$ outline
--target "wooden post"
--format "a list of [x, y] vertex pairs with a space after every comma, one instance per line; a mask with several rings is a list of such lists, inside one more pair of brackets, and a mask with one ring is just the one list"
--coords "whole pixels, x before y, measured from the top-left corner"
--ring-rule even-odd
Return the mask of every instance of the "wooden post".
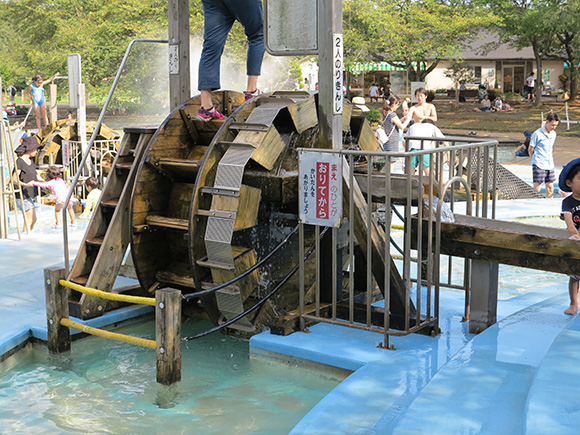
[[71, 342], [69, 328], [61, 325], [60, 322], [62, 318], [68, 318], [69, 314], [68, 309], [68, 293], [67, 289], [59, 284], [59, 280], [66, 278], [66, 270], [61, 267], [53, 267], [44, 269], [45, 291], [47, 314], [48, 348], [51, 353], [61, 353], [69, 351]]
[[188, 101], [191, 97], [190, 59], [189, 6], [189, 0], [168, 0], [168, 29], [169, 51], [169, 73], [170, 109], [171, 111]]
[[57, 121], [58, 119], [57, 106], [57, 85], [56, 85], [52, 83], [49, 86], [49, 90], [50, 94], [49, 99], [49, 122], [52, 123]]
[[497, 321], [498, 274], [499, 268], [499, 264], [475, 259], [471, 261], [471, 292], [469, 330], [470, 333], [480, 333], [492, 325]]
[[174, 289], [161, 289], [156, 292], [156, 358], [157, 382], [166, 385], [170, 385], [181, 380], [181, 291]]

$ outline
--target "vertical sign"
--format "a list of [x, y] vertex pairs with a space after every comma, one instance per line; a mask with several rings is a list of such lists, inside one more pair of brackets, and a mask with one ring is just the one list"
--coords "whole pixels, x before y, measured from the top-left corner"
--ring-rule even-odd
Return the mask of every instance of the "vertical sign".
[[179, 46], [177, 45], [169, 45], [169, 73], [174, 75], [179, 74]]
[[344, 67], [343, 48], [343, 34], [333, 34], [333, 107], [333, 113], [334, 115], [343, 113], [343, 71]]
[[300, 151], [299, 158], [299, 196], [300, 218], [301, 222], [314, 225], [339, 227], [341, 221], [342, 213], [342, 162], [340, 154], [321, 153], [308, 151]]
[[69, 140], [62, 140], [62, 160], [63, 166], [68, 167], [70, 164], [70, 145]]
[[79, 108], [78, 85], [80, 83], [82, 83], [81, 72], [81, 59], [80, 54], [76, 53], [74, 54], [69, 54], [67, 58], [68, 72], [69, 94], [69, 107], [74, 108]]

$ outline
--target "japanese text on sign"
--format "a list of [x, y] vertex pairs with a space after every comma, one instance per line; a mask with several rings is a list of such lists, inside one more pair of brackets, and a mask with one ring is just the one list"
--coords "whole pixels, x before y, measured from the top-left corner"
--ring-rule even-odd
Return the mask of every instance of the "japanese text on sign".
[[300, 211], [300, 218], [303, 223], [325, 226], [340, 226], [342, 211], [342, 171], [341, 158], [339, 154], [322, 153], [303, 151], [300, 154], [299, 170], [300, 188], [300, 197], [299, 201]]
[[333, 114], [343, 114], [343, 71], [344, 67], [343, 48], [343, 34], [334, 34], [333, 37]]

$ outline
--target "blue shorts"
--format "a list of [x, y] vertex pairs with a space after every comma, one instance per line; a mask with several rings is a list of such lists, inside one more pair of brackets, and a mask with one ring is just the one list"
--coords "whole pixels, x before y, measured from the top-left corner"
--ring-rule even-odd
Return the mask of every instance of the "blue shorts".
[[516, 156], [529, 156], [528, 151], [526, 150], [520, 150], [515, 153]]
[[533, 182], [538, 184], [547, 183], [553, 183], [555, 180], [555, 174], [554, 169], [547, 170], [538, 168], [536, 165], [532, 165], [533, 173]]
[[24, 207], [24, 211], [27, 211], [31, 209], [35, 209], [36, 207], [33, 198], [24, 198], [24, 200], [20, 199], [21, 198], [16, 198], [16, 205], [19, 210], [23, 210], [23, 206]]
[[[429, 167], [430, 165], [430, 154], [427, 154], [423, 155], [423, 167]], [[411, 161], [412, 166], [414, 167], [418, 167], [419, 165], [419, 156], [412, 156]], [[412, 148], [410, 151], [419, 151], [419, 149]]]

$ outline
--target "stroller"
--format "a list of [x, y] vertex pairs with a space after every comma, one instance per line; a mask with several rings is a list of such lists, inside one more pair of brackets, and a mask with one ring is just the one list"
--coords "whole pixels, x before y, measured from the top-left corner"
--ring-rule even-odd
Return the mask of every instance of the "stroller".
[[4, 109], [9, 116], [13, 116], [17, 115], [17, 110], [15, 104], [7, 104]]
[[478, 89], [478, 97], [480, 101], [484, 99], [487, 94], [487, 87], [483, 84], [479, 84]]

